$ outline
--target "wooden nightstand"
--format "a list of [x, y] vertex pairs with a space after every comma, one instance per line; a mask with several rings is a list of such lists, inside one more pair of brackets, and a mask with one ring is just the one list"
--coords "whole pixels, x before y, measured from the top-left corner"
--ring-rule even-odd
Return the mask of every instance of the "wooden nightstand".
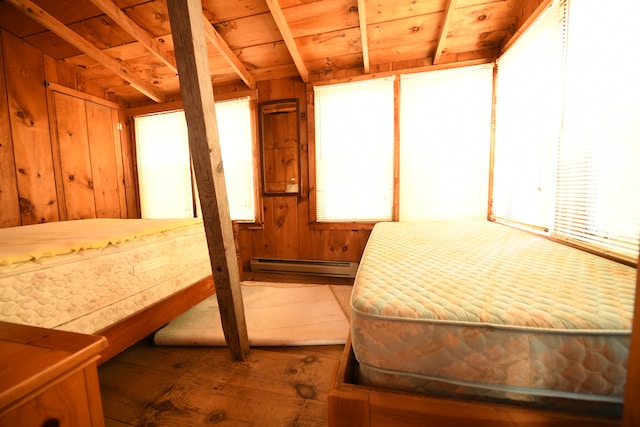
[[104, 421], [96, 363], [101, 350], [107, 347], [107, 340], [102, 337], [0, 322], [0, 426], [43, 427], [75, 427], [104, 426]]

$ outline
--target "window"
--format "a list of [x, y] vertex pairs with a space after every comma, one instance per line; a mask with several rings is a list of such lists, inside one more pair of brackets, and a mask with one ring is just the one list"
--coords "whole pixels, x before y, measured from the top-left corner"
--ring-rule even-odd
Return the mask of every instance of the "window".
[[393, 206], [394, 106], [394, 90], [392, 78], [336, 85], [315, 87], [315, 120], [316, 218], [318, 222], [343, 221], [378, 221], [391, 219]]
[[[628, 256], [635, 259], [638, 250], [640, 227], [640, 77], [638, 70], [638, 53], [640, 49], [640, 30], [637, 23], [640, 18], [640, 6], [638, 0], [616, 0], [614, 8], [600, 8], [593, 2], [569, 1], [564, 118], [560, 148], [554, 231], [560, 237], [594, 246], [606, 252]], [[600, 38], [594, 34], [595, 25], [602, 29]], [[593, 52], [598, 53], [595, 61]]]
[[[138, 160], [138, 169], [142, 218], [190, 217], [201, 216], [198, 197], [194, 196], [195, 181], [192, 176], [186, 122], [183, 110], [135, 118], [135, 126]], [[250, 102], [249, 97], [236, 100], [216, 102], [216, 112], [231, 219], [239, 221], [256, 221], [255, 204], [253, 153], [254, 141]]]
[[406, 75], [401, 76], [400, 101], [400, 176], [399, 199], [400, 220], [421, 220], [467, 218], [486, 218], [489, 180], [489, 161], [491, 126], [491, 108], [493, 69], [490, 65]]
[[[637, 56], [628, 53], [640, 51], [640, 31], [635, 23], [640, 19], [640, 6], [636, 0], [618, 0], [612, 10], [604, 9], [591, 2], [565, 0], [556, 2], [498, 62], [494, 159], [494, 188], [492, 212], [495, 217], [540, 226], [552, 236], [633, 262], [637, 259], [640, 231], [640, 121], [640, 80], [637, 70]], [[596, 35], [592, 30], [597, 26], [602, 30]]]
[[492, 214], [494, 219], [519, 222], [538, 229], [549, 230], [553, 221], [552, 211], [553, 205], [556, 155], [562, 116], [562, 66], [564, 9], [556, 2], [497, 62], [497, 72], [495, 96], [495, 121]]
[[193, 196], [191, 182], [190, 159], [187, 135], [186, 122], [183, 111], [134, 118], [135, 119], [136, 149], [137, 158], [140, 205], [142, 218], [188, 218], [194, 216]]

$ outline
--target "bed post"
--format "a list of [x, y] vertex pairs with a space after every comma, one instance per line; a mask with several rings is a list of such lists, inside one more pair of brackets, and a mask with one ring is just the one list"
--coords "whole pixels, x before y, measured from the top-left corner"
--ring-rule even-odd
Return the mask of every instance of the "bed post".
[[249, 351], [249, 347], [232, 226], [229, 209], [220, 148], [219, 138], [205, 36], [201, 0], [168, 0], [167, 2], [183, 101], [189, 136], [189, 144], [198, 187], [213, 276], [225, 338], [233, 357], [238, 360], [243, 360]]

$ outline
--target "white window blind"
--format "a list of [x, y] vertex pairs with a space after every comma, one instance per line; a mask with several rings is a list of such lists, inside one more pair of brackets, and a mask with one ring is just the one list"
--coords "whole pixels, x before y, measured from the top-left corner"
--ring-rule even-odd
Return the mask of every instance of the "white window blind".
[[316, 220], [320, 222], [341, 221], [369, 221], [388, 220], [392, 219], [393, 196], [394, 116], [394, 98], [393, 77], [352, 83], [314, 87], [315, 118], [316, 196]]
[[556, 1], [497, 62], [497, 73], [496, 84], [491, 214], [494, 219], [510, 221], [548, 230], [552, 223], [556, 155], [562, 116], [562, 79], [564, 19], [564, 6]]
[[[183, 111], [173, 112], [135, 118], [135, 123], [141, 208], [143, 218], [202, 217], [195, 181], [192, 176], [186, 120]], [[253, 139], [250, 98], [243, 98], [235, 100], [216, 103], [216, 113], [231, 219], [241, 221], [255, 221], [255, 202], [253, 169]], [[194, 196], [196, 206], [194, 211]]]
[[487, 211], [491, 125], [491, 108], [493, 69], [490, 65], [479, 66], [401, 76], [400, 136], [400, 220], [422, 220], [464, 218], [486, 218]]
[[189, 218], [194, 216], [193, 207], [193, 197], [191, 183], [190, 160], [186, 126], [183, 111], [140, 117], [136, 117], [134, 121], [136, 140], [140, 205], [142, 218]]
[[255, 197], [253, 169], [253, 130], [250, 103], [250, 97], [228, 101], [216, 102], [216, 112], [224, 169], [231, 219], [241, 221], [255, 221]]
[[635, 259], [637, 255], [640, 230], [640, 68], [640, 3], [636, 0], [615, 0], [603, 7], [600, 2], [574, 1], [569, 2], [564, 123], [560, 147], [554, 233], [563, 237], [597, 247], [601, 250]]

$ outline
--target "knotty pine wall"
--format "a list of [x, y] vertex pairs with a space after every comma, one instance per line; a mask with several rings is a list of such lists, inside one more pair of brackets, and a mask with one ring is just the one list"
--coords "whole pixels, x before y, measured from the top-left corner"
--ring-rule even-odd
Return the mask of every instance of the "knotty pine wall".
[[118, 124], [124, 121], [124, 109], [114, 101], [106, 99], [104, 91], [84, 81], [81, 76], [8, 33], [0, 31], [0, 227], [27, 225], [44, 222], [100, 217], [133, 218], [139, 215], [133, 163], [134, 155], [128, 135]]
[[312, 114], [312, 100], [307, 99], [307, 86], [301, 80], [291, 78], [258, 83], [258, 101], [262, 102], [282, 99], [297, 98], [299, 103], [301, 182], [301, 196], [262, 196], [261, 200], [263, 219], [262, 227], [257, 228], [241, 224], [238, 240], [239, 249], [243, 263], [243, 269], [248, 270], [250, 257], [261, 257], [295, 259], [349, 261], [359, 261], [370, 234], [370, 227], [357, 227], [346, 224], [334, 225], [312, 223], [310, 219], [309, 192], [309, 165], [310, 135], [314, 130], [307, 114]]
[[[111, 124], [90, 115], [94, 109], [82, 104], [83, 99], [92, 106], [102, 99], [111, 102], [101, 89], [84, 81], [81, 76], [8, 33], [1, 31], [0, 39], [0, 228], [46, 222], [95, 217], [137, 218], [139, 213], [135, 159], [131, 129], [132, 121], [127, 119], [126, 106], [119, 106]], [[348, 225], [335, 226], [311, 224], [309, 207], [309, 131], [307, 87], [300, 79], [284, 79], [258, 83], [258, 102], [297, 97], [300, 106], [301, 196], [261, 196], [262, 224], [241, 224], [237, 242], [244, 269], [248, 271], [250, 257], [266, 257], [296, 259], [359, 261], [370, 232], [370, 228], [357, 229]], [[95, 136], [96, 123], [102, 123], [103, 132]], [[51, 94], [51, 86], [56, 86], [64, 95]], [[221, 87], [216, 92], [235, 91], [235, 87]], [[113, 160], [106, 165], [98, 165], [106, 156]], [[115, 130], [113, 136], [107, 131], [110, 124]], [[44, 85], [45, 80], [51, 83], [49, 88]]]

